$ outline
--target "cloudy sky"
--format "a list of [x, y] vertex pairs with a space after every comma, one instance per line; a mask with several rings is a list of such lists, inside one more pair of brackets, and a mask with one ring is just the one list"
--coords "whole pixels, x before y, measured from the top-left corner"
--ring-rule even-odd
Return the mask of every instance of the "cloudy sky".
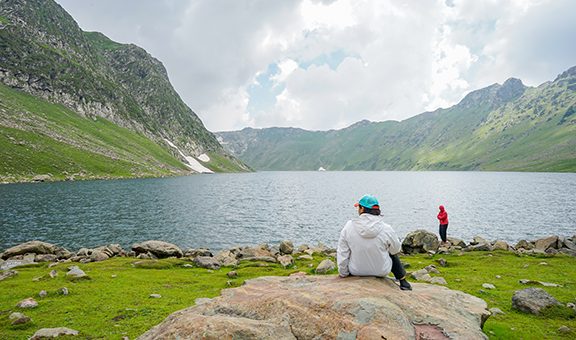
[[210, 131], [234, 130], [248, 127], [292, 126], [315, 130], [341, 128], [363, 119], [375, 121], [401, 120], [425, 111], [456, 104], [468, 92], [515, 76], [533, 87], [553, 78], [576, 63], [576, 0], [428, 0], [424, 1], [392, 0], [65, 0], [57, 0], [76, 20], [84, 30], [102, 32], [115, 41], [138, 44], [164, 63], [175, 88], [186, 103], [196, 112]]

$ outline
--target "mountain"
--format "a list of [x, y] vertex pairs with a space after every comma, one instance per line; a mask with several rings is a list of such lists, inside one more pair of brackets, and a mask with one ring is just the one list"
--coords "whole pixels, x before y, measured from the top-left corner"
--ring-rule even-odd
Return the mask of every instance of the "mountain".
[[[157, 176], [157, 171], [139, 171], [148, 168], [159, 168], [163, 174], [184, 173], [191, 169], [199, 172], [202, 166], [215, 171], [234, 171], [249, 170], [246, 166], [225, 151], [212, 133], [206, 130], [199, 118], [181, 99], [170, 83], [164, 66], [143, 49], [135, 45], [115, 43], [99, 32], [84, 32], [67, 12], [52, 0], [3, 0], [0, 4], [0, 77], [2, 100], [0, 130], [3, 141], [19, 140], [41, 149], [42, 145], [25, 136], [29, 133], [40, 135], [45, 142], [60, 144], [71, 151], [107, 157], [98, 173], [82, 168], [82, 161], [74, 165], [97, 176], [112, 174], [118, 162], [126, 162], [139, 168], [126, 176]], [[130, 145], [117, 144], [128, 152], [117, 152], [104, 133], [92, 136], [97, 149], [81, 142], [77, 135], [89, 134], [99, 130], [102, 122], [123, 135], [144, 137], [163, 154], [159, 159], [147, 154], [145, 148], [138, 153], [141, 157], [130, 156]], [[29, 169], [23, 169], [17, 162], [24, 161], [19, 154], [8, 154], [9, 147], [0, 152], [4, 165], [3, 169], [21, 169], [14, 173], [0, 172], [4, 178], [22, 179], [29, 178], [47, 166], [39, 156], [34, 162], [34, 148], [27, 154], [32, 158]], [[42, 124], [45, 119], [43, 105], [67, 113], [54, 119], [63, 121], [59, 124]], [[62, 177], [63, 172], [69, 172], [65, 162], [49, 167], [56, 177]], [[34, 98], [17, 95], [13, 90], [27, 93]], [[58, 128], [76, 125], [74, 132]], [[25, 107], [27, 112], [24, 119], [19, 111]], [[50, 104], [61, 104], [61, 109], [56, 109]], [[20, 97], [25, 103], [15, 102]], [[33, 103], [37, 110], [29, 107]]]
[[501, 84], [495, 84], [468, 94], [457, 104], [449, 108], [426, 112], [400, 122], [396, 121], [373, 122], [361, 121], [341, 130], [315, 131], [287, 128], [244, 129], [240, 131], [222, 132], [216, 134], [225, 148], [252, 167], [259, 170], [316, 170], [322, 167], [328, 170], [490, 170], [513, 171], [576, 171], [576, 66], [559, 75], [555, 80], [533, 88], [524, 86], [520, 80], [512, 78]]

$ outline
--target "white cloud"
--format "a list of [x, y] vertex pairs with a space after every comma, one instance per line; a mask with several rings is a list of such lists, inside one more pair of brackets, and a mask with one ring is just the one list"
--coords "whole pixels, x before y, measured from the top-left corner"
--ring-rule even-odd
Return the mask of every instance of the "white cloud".
[[[569, 0], [452, 0], [417, 1], [383, 0], [295, 0], [288, 1], [246, 0], [177, 1], [129, 0], [119, 2], [111, 0], [58, 0], [79, 22], [84, 29], [98, 30], [121, 42], [133, 42], [145, 48], [164, 63], [175, 88], [211, 131], [237, 129], [244, 127], [291, 126], [318, 129], [342, 127], [363, 119], [378, 120], [403, 119], [423, 111], [454, 104], [468, 92], [515, 76], [534, 86], [553, 77], [576, 62], [576, 45], [571, 42], [576, 34], [576, 2]], [[258, 93], [249, 91], [259, 76], [266, 75], [273, 64], [278, 66], [278, 72], [269, 78], [277, 102], [271, 104], [247, 105], [259, 101]], [[268, 84], [259, 84], [262, 90]], [[338, 60], [328, 60], [335, 55]]]

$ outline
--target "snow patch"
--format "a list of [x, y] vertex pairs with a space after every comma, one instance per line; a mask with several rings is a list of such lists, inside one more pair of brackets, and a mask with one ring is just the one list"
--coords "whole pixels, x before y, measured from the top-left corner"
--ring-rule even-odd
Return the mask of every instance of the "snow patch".
[[[169, 145], [178, 151], [179, 154], [185, 159], [187, 163], [183, 163], [192, 170], [199, 173], [213, 173], [213, 171], [205, 167], [197, 160], [193, 157], [185, 155], [177, 146], [170, 141], [166, 139], [164, 139], [168, 145]], [[204, 154], [199, 157], [199, 158], [203, 158]], [[206, 157], [208, 157], [207, 154]], [[209, 157], [208, 160], [209, 162]]]
[[198, 157], [199, 160], [203, 162], [208, 162], [210, 161], [210, 157], [206, 154], [205, 153], [199, 156]]

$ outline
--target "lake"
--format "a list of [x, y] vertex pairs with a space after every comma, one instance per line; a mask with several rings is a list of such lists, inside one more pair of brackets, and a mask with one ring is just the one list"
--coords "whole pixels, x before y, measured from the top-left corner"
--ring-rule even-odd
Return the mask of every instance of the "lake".
[[370, 193], [378, 197], [386, 220], [402, 237], [412, 230], [422, 228], [437, 233], [438, 225], [436, 217], [438, 205], [445, 204], [450, 220], [448, 234], [468, 241], [475, 235], [514, 242], [522, 238], [533, 239], [553, 234], [566, 236], [576, 234], [576, 173], [428, 172], [260, 172], [256, 173], [199, 175], [169, 178], [0, 185], [0, 250], [33, 239], [41, 240], [63, 246], [71, 250], [118, 242], [126, 248], [136, 242], [153, 239], [171, 242], [183, 248], [204, 247], [216, 250], [237, 245], [254, 245], [262, 243], [277, 243], [284, 239], [312, 245], [320, 242], [335, 247], [339, 233], [346, 221], [357, 214], [353, 205], [363, 194]]

